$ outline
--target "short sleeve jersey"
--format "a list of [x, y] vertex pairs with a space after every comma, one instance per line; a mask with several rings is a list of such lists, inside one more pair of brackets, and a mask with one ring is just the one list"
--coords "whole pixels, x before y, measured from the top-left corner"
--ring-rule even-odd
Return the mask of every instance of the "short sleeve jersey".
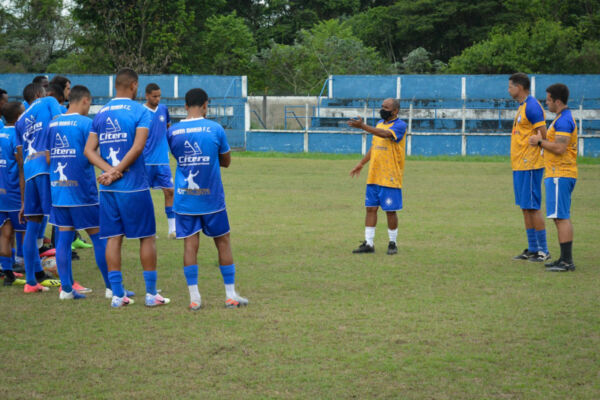
[[540, 148], [529, 144], [529, 137], [535, 134], [535, 129], [545, 125], [545, 113], [540, 103], [533, 96], [528, 96], [520, 105], [514, 120], [511, 138], [511, 163], [513, 171], [539, 169], [544, 167], [544, 163]]
[[4, 126], [0, 131], [0, 211], [4, 212], [13, 211], [19, 211], [21, 207], [21, 199], [19, 179], [19, 171], [15, 156], [17, 144], [16, 141], [16, 132], [14, 126], [8, 127]]
[[92, 119], [75, 113], [62, 115], [50, 123], [49, 129], [51, 162], [50, 167], [50, 178], [52, 205], [56, 207], [67, 206], [81, 206], [98, 204], [98, 194], [94, 167], [89, 162], [84, 154], [84, 150], [92, 124]]
[[148, 109], [152, 116], [152, 121], [143, 154], [146, 165], [169, 165], [169, 149], [166, 138], [167, 127], [170, 122], [170, 118], [168, 110], [165, 105], [159, 104], [157, 108], [153, 110], [144, 105], [145, 108]]
[[543, 154], [545, 165], [545, 177], [560, 177], [577, 178], [578, 174], [577, 163], [577, 125], [570, 109], [567, 108], [557, 115], [551, 124], [547, 134], [547, 140], [551, 142], [555, 142], [557, 136], [566, 136], [569, 140], [565, 153], [558, 155], [545, 150]]
[[168, 129], [167, 140], [171, 151], [177, 162], [175, 177], [175, 184], [174, 211], [179, 214], [200, 215], [214, 213], [225, 209], [225, 198], [220, 171], [219, 154], [224, 154], [230, 151], [224, 129], [216, 122], [202, 118], [182, 120]]
[[[99, 143], [100, 155], [109, 165], [117, 166], [133, 145], [137, 128], [149, 128], [151, 123], [151, 116], [149, 111], [139, 103], [127, 98], [115, 98], [105, 105], [94, 118], [90, 134], [97, 135]], [[99, 191], [131, 192], [149, 189], [143, 155], [140, 155], [123, 174], [122, 178], [107, 186], [101, 184]]]
[[375, 127], [379, 129], [385, 129], [392, 133], [392, 137], [388, 138], [383, 138], [373, 135], [372, 140], [370, 161], [367, 184], [374, 184], [387, 187], [396, 188], [401, 188], [403, 176], [405, 157], [405, 135], [407, 128], [407, 124], [398, 118], [388, 122], [381, 119]]
[[40, 174], [48, 174], [49, 167], [46, 161], [45, 152], [49, 150], [49, 142], [47, 132], [50, 122], [57, 116], [62, 114], [59, 103], [54, 97], [48, 96], [34, 101], [31, 105], [19, 118], [15, 125], [17, 136], [17, 145], [23, 147], [24, 169], [25, 179], [28, 180]]

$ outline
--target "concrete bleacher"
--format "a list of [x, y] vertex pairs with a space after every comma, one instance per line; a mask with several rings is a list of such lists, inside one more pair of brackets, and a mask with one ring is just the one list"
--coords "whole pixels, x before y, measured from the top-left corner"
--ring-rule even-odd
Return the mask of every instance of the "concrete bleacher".
[[[245, 133], [249, 128], [249, 114], [247, 104], [247, 80], [245, 76], [164, 75], [139, 75], [138, 101], [145, 102], [144, 92], [146, 85], [152, 82], [158, 84], [161, 89], [162, 98], [161, 102], [169, 108], [170, 115], [175, 122], [186, 117], [184, 95], [189, 89], [200, 87], [206, 91], [210, 98], [208, 117], [220, 123], [226, 130], [229, 142], [232, 147], [245, 148]], [[92, 116], [115, 95], [114, 81], [115, 75], [85, 75], [65, 74], [74, 85], [84, 85], [91, 91], [93, 98], [93, 104], [89, 114]], [[22, 90], [37, 74], [0, 74], [0, 87], [7, 91], [10, 100], [22, 100]], [[55, 74], [45, 74], [51, 79]]]

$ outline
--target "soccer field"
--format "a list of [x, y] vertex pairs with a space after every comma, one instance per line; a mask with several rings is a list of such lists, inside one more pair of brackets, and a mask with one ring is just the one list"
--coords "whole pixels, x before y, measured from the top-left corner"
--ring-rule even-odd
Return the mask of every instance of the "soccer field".
[[[404, 184], [404, 209], [399, 215], [398, 255], [388, 257], [386, 216], [380, 211], [374, 254], [351, 254], [364, 237], [364, 195], [366, 168], [357, 180], [347, 175], [360, 156], [266, 157], [234, 153], [231, 167], [223, 172], [237, 273], [236, 289], [251, 301], [247, 309], [224, 309], [225, 294], [212, 239], [201, 237], [199, 286], [205, 308], [195, 313], [187, 311], [188, 293], [182, 270], [183, 242], [168, 240], [161, 192], [153, 191], [157, 217], [158, 286], [172, 303], [156, 310], [143, 307], [143, 300], [127, 308], [111, 310], [91, 250], [78, 250], [82, 260], [73, 262], [74, 278], [95, 290], [86, 300], [59, 302], [56, 288], [47, 293], [24, 295], [21, 287], [0, 287], [2, 342], [0, 398], [67, 399], [265, 398], [540, 399], [600, 399], [600, 250], [600, 163], [582, 164], [572, 204], [575, 273], [546, 273], [542, 264], [511, 260], [527, 245], [521, 212], [514, 204], [509, 160], [486, 162], [407, 160]], [[125, 286], [142, 298], [144, 287], [136, 240], [126, 241], [123, 261]], [[560, 254], [553, 222], [547, 221], [549, 250], [555, 258]]]

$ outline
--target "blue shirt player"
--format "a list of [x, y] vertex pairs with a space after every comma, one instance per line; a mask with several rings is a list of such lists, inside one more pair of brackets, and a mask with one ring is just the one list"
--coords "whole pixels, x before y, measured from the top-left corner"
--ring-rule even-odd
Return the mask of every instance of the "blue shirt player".
[[100, 236], [107, 239], [106, 257], [109, 279], [113, 294], [111, 307], [121, 307], [134, 302], [126, 295], [122, 284], [121, 261], [121, 250], [123, 237], [140, 239], [140, 256], [146, 288], [145, 306], [156, 306], [169, 303], [169, 299], [163, 297], [156, 291], [156, 281], [155, 216], [142, 154], [151, 122], [151, 116], [147, 109], [133, 100], [136, 96], [138, 88], [138, 76], [135, 71], [126, 68], [118, 71], [115, 82], [116, 97], [106, 104], [95, 116], [84, 153], [90, 162], [104, 172], [98, 178], [99, 185]]
[[0, 249], [0, 262], [5, 276], [4, 285], [9, 286], [15, 282], [16, 278], [13, 271], [13, 266], [11, 237], [15, 231], [23, 233], [25, 229], [25, 225], [21, 223], [20, 213], [22, 202], [21, 184], [25, 185], [22, 173], [19, 168], [17, 158], [16, 133], [14, 125], [24, 108], [20, 102], [10, 102], [3, 105], [0, 109], [6, 120], [6, 125], [0, 129]]
[[199, 241], [199, 231], [212, 238], [217, 246], [220, 269], [225, 283], [226, 297], [225, 307], [232, 308], [248, 305], [248, 300], [238, 295], [235, 289], [235, 271], [230, 242], [230, 228], [226, 210], [224, 193], [219, 167], [227, 168], [231, 161], [230, 148], [223, 128], [218, 123], [205, 119], [208, 108], [208, 96], [204, 90], [197, 88], [187, 92], [185, 97], [187, 118], [171, 127], [166, 135], [172, 153], [177, 161], [174, 206], [177, 238], [184, 238], [184, 271], [191, 299], [189, 308], [195, 311], [201, 308], [201, 298], [198, 288], [198, 273], [197, 256]]
[[143, 153], [150, 187], [154, 189], [162, 189], [164, 195], [165, 205], [165, 211], [168, 223], [168, 234], [169, 238], [175, 238], [175, 216], [173, 212], [173, 198], [174, 194], [173, 185], [173, 180], [169, 162], [169, 149], [166, 138], [166, 134], [167, 130], [170, 126], [170, 118], [168, 110], [165, 105], [160, 104], [161, 94], [161, 89], [156, 83], [151, 83], [146, 86], [145, 92], [146, 96], [146, 102], [144, 106], [149, 110], [152, 115], [152, 123], [150, 127], [147, 141]]
[[59, 296], [60, 300], [85, 298], [84, 294], [92, 290], [78, 285], [74, 287], [71, 264], [72, 251], [71, 246], [76, 230], [86, 230], [93, 243], [96, 262], [105, 282], [107, 296], [112, 299], [112, 291], [110, 285], [105, 255], [106, 251], [106, 239], [101, 239], [99, 233], [99, 207], [95, 171], [83, 153], [93, 121], [87, 117], [92, 100], [90, 91], [84, 86], [76, 85], [71, 91], [68, 111], [50, 123], [48, 133], [50, 140], [50, 177], [52, 204], [50, 223], [58, 227], [56, 246], [56, 259], [61, 285], [61, 290]]
[[[34, 100], [29, 107], [19, 118], [15, 125], [17, 137], [17, 150], [23, 161], [23, 166], [25, 183], [24, 204], [24, 214], [27, 218], [27, 225], [23, 248], [24, 252], [26, 278], [25, 293], [33, 293], [47, 290], [47, 286], [59, 286], [60, 282], [47, 276], [42, 268], [38, 250], [37, 239], [45, 216], [49, 215], [51, 206], [49, 174], [49, 142], [47, 132], [50, 122], [62, 112], [56, 99], [49, 96], [44, 98], [45, 90], [40, 84], [32, 83], [31, 91], [34, 95]], [[27, 86], [24, 91], [28, 91]]]

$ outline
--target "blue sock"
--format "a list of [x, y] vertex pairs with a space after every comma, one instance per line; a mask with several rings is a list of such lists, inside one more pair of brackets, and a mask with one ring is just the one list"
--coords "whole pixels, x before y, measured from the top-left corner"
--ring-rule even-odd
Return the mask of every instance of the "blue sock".
[[37, 239], [43, 239], [45, 235], [46, 228], [48, 221], [48, 217], [46, 216], [44, 216], [40, 227], [38, 233]]
[[24, 233], [22, 232], [16, 232], [15, 234], [16, 248], [16, 256], [21, 257], [23, 257], [23, 245]]
[[220, 270], [223, 277], [224, 283], [226, 285], [235, 283], [235, 264], [230, 264], [232, 265], [228, 265], [220, 266]]
[[113, 294], [113, 296], [122, 297], [124, 296], [123, 280], [121, 271], [109, 271], [108, 274], [108, 279], [109, 279]]
[[3, 270], [6, 271], [12, 271], [12, 265], [11, 258], [7, 257], [0, 257], [0, 265], [1, 265]]
[[73, 283], [72, 274], [72, 264], [71, 257], [72, 253], [71, 246], [75, 232], [73, 231], [58, 231], [56, 238], [56, 259], [57, 267], [63, 291], [67, 292], [71, 292]]
[[106, 239], [101, 239], [99, 233], [94, 234], [90, 235], [94, 248], [95, 260], [104, 280], [106, 288], [111, 288], [110, 282], [108, 276], [108, 270], [105, 256], [106, 250]]
[[41, 223], [39, 223], [32, 221], [27, 221], [26, 230], [23, 246], [26, 277], [26, 283], [30, 285], [35, 286], [37, 283], [35, 276], [36, 268], [38, 264], [41, 266], [37, 244], [37, 236], [39, 232]]
[[11, 250], [11, 258], [10, 256], [11, 262], [11, 266], [15, 264], [16, 260], [15, 259], [16, 251], [13, 247]]
[[165, 207], [165, 213], [168, 219], [176, 218], [175, 217], [175, 213], [173, 211], [173, 207]]
[[548, 252], [547, 242], [546, 237], [546, 230], [544, 229], [535, 232], [538, 244], [538, 250], [542, 251], [547, 254]]
[[156, 295], [157, 294], [156, 285], [157, 278], [157, 274], [156, 270], [152, 271], [143, 271], [143, 274], [146, 286], [146, 293], [148, 293], [152, 295]]
[[198, 265], [191, 265], [189, 266], [184, 266], [183, 269], [187, 284], [189, 286], [198, 284]]
[[528, 244], [528, 251], [531, 252], [536, 252], [538, 249], [538, 245], [537, 240], [536, 233], [535, 229], [531, 228], [526, 230], [527, 234]]

